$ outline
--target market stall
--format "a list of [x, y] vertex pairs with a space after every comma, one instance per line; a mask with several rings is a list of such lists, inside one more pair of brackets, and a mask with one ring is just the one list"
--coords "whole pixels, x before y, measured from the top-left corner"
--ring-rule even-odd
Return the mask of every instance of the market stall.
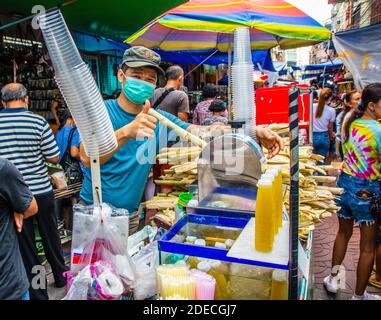
[[[102, 201], [100, 158], [114, 151], [118, 147], [112, 124], [94, 79], [73, 42], [62, 15], [58, 9], [41, 16], [43, 35], [52, 59], [57, 84], [74, 117], [91, 164], [93, 206], [74, 206], [74, 224], [70, 271], [66, 274], [68, 281], [68, 293], [65, 299], [104, 300], [137, 299], [189, 300], [256, 299], [267, 300], [310, 299], [311, 277], [310, 263], [312, 231], [315, 223], [338, 209], [332, 201], [341, 190], [322, 187], [318, 183], [330, 180], [326, 171], [330, 168], [317, 165], [322, 158], [313, 154], [310, 147], [299, 148], [299, 120], [309, 120], [311, 107], [304, 108], [305, 97], [300, 97], [302, 113], [297, 103], [302, 91], [295, 86], [283, 88], [286, 107], [278, 121], [286, 124], [270, 123], [276, 119], [256, 112], [264, 95], [257, 91], [257, 108], [253, 108], [254, 100], [252, 48], [258, 45], [271, 46], [279, 42], [285, 47], [320, 41], [322, 28], [314, 24], [310, 27], [313, 37], [299, 38], [293, 42], [282, 31], [285, 25], [279, 24], [276, 30], [268, 30], [258, 25], [223, 31], [234, 32], [234, 63], [231, 68], [234, 105], [234, 114], [230, 123], [231, 132], [208, 139], [190, 134], [153, 109], [146, 111], [179, 136], [185, 145], [164, 146], [157, 156], [158, 163], [164, 165], [155, 181], [158, 190], [155, 196], [141, 204], [145, 210], [156, 210], [150, 223], [156, 228], [146, 228], [134, 235], [129, 235], [130, 216], [126, 209], [112, 207]], [[259, 122], [284, 135], [285, 150], [270, 160], [266, 160], [266, 150], [260, 146], [256, 137], [256, 126]], [[230, 36], [221, 36], [220, 29], [215, 40], [206, 37], [209, 30], [202, 34], [214, 47], [230, 46]], [[147, 44], [147, 30], [160, 28], [152, 22], [138, 33], [144, 35], [143, 39], [132, 38], [132, 42]], [[79, 189], [80, 185], [74, 185], [69, 190], [56, 192], [56, 198], [62, 198]], [[178, 45], [191, 35], [179, 32], [182, 38]], [[292, 13], [299, 17], [304, 15], [296, 9]], [[247, 8], [238, 6], [234, 12]], [[301, 23], [299, 32], [306, 27]], [[165, 46], [160, 40], [158, 47]], [[267, 19], [269, 14], [261, 11]], [[317, 171], [323, 176], [314, 176]], [[307, 100], [312, 96], [308, 91]]]

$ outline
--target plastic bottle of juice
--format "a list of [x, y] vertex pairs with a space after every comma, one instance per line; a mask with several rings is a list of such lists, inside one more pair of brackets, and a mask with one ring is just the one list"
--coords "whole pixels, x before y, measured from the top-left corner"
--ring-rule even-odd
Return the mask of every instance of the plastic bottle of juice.
[[277, 201], [276, 200], [277, 209], [276, 207], [277, 213], [277, 224], [276, 222], [277, 227], [277, 231], [282, 228], [282, 224], [283, 222], [282, 218], [283, 212], [283, 183], [282, 179], [281, 166], [275, 166], [267, 171], [275, 176], [275, 181], [274, 179], [276, 197]]
[[216, 279], [216, 283], [215, 300], [230, 300], [231, 298], [231, 294], [229, 289], [227, 275], [228, 277], [228, 270], [226, 264], [222, 263], [223, 262], [216, 260], [212, 260], [214, 261], [210, 261], [211, 267], [210, 271], [208, 273]]
[[273, 225], [274, 223], [273, 230], [273, 239], [274, 239], [276, 235], [278, 230], [277, 227], [277, 203], [278, 199], [276, 198], [275, 179], [275, 175], [271, 173], [266, 172], [266, 173], [261, 175], [261, 179], [271, 180], [272, 184], [273, 202], [273, 209], [275, 210], [272, 210], [273, 216]]
[[284, 270], [275, 269], [273, 272], [272, 277], [271, 298], [271, 300], [287, 300], [288, 298], [288, 272]]
[[219, 261], [212, 261], [214, 262], [206, 261], [202, 261], [197, 265], [197, 269], [198, 269], [207, 273], [212, 276], [213, 276], [216, 281], [215, 293], [214, 298], [215, 296], [215, 300], [225, 300], [229, 299], [228, 284], [225, 275], [219, 270], [221, 266], [221, 262]]
[[256, 203], [255, 222], [255, 249], [260, 252], [270, 252], [272, 251], [274, 236], [274, 203], [273, 186], [273, 182], [269, 179], [260, 179], [258, 182], [258, 190]]

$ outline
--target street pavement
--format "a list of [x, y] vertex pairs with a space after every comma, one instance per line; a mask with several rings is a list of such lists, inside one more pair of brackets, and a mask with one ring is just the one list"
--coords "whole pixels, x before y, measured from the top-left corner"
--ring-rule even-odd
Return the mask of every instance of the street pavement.
[[[347, 300], [351, 298], [355, 288], [357, 263], [359, 257], [360, 231], [358, 227], [355, 227], [343, 264], [345, 268], [346, 282], [345, 288], [335, 296], [327, 293], [323, 285], [323, 279], [330, 274], [331, 268], [331, 262], [333, 247], [338, 227], [337, 215], [333, 215], [332, 217], [327, 218], [321, 223], [317, 225], [314, 231], [313, 246], [313, 267], [315, 288], [314, 300]], [[381, 294], [381, 289], [377, 289], [369, 285], [367, 291], [371, 293]]]

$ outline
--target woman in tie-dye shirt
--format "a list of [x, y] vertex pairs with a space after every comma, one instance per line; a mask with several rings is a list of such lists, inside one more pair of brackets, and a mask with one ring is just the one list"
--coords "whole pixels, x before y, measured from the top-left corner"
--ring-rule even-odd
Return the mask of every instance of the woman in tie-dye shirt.
[[381, 164], [380, 160], [381, 150], [381, 125], [379, 121], [381, 117], [381, 82], [366, 86], [363, 91], [360, 104], [344, 120], [342, 133], [344, 158], [341, 175], [338, 180], [338, 187], [343, 188], [344, 192], [336, 204], [342, 208], [338, 211], [339, 227], [334, 246], [331, 275], [324, 279], [324, 283], [327, 290], [333, 293], [337, 292], [339, 288], [339, 271], [345, 256], [347, 247], [353, 231], [354, 224], [359, 225], [361, 234], [360, 257], [358, 262], [355, 294], [352, 299], [359, 300], [380, 300], [381, 298], [370, 294], [365, 291], [373, 265], [376, 239], [379, 218], [378, 201], [380, 192]]

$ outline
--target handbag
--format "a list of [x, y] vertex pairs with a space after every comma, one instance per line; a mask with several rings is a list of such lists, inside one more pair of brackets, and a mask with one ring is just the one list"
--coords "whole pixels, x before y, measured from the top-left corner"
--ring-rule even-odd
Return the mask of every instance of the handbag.
[[69, 135], [68, 144], [64, 154], [60, 161], [60, 163], [64, 170], [67, 179], [67, 183], [69, 186], [73, 184], [82, 182], [83, 178], [83, 174], [80, 165], [79, 161], [71, 156], [70, 151], [71, 143], [76, 127], [73, 127], [70, 132]]

